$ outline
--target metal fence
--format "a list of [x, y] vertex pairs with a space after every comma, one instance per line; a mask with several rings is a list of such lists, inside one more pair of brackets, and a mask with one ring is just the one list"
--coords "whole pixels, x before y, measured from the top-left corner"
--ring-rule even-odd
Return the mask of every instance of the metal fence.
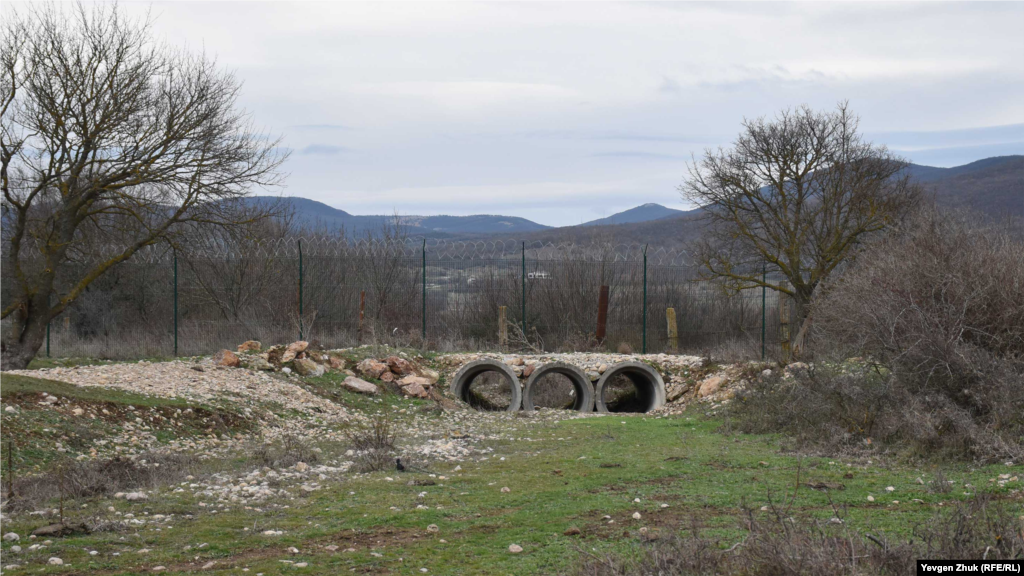
[[[124, 358], [207, 354], [252, 339], [273, 343], [304, 339], [329, 347], [382, 343], [446, 350], [541, 348], [548, 351], [589, 350], [708, 353], [727, 347], [748, 356], [779, 357], [786, 337], [778, 292], [759, 288], [731, 292], [718, 282], [699, 279], [686, 253], [631, 245], [532, 244], [519, 242], [381, 241], [347, 241], [334, 238], [289, 239], [271, 243], [210, 247], [182, 252], [152, 248], [102, 276], [50, 326], [45, 351], [46, 355]], [[10, 293], [5, 279], [4, 299]]]

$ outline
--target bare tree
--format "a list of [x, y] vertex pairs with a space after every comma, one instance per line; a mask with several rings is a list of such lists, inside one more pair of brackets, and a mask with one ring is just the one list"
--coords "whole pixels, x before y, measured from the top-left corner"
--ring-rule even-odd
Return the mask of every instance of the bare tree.
[[[905, 161], [884, 148], [864, 141], [858, 132], [858, 120], [843, 102], [832, 112], [816, 112], [806, 107], [784, 111], [772, 119], [745, 120], [744, 129], [731, 149], [710, 150], [689, 166], [689, 178], [680, 188], [684, 197], [702, 207], [709, 226], [696, 251], [705, 276], [721, 279], [735, 289], [766, 286], [792, 297], [801, 328], [793, 346], [797, 353], [809, 326], [809, 304], [818, 284], [842, 263], [870, 235], [903, 218], [918, 203], [920, 188], [910, 180]], [[781, 273], [788, 282], [782, 285], [763, 282], [762, 270]]]
[[[148, 246], [169, 241], [191, 225], [230, 227], [264, 218], [267, 212], [240, 201], [252, 186], [279, 185], [282, 175], [277, 171], [285, 157], [275, 139], [256, 130], [249, 116], [236, 105], [241, 84], [231, 74], [221, 71], [211, 59], [154, 43], [148, 21], [131, 20], [115, 5], [64, 7], [50, 4], [20, 14], [9, 11], [2, 26], [0, 158], [2, 162], [4, 273], [11, 276], [9, 301], [3, 303], [2, 319], [12, 318], [12, 328], [2, 354], [4, 368], [25, 367], [43, 343], [47, 321], [64, 311], [95, 279]], [[87, 262], [70, 277], [65, 265], [70, 261]]]

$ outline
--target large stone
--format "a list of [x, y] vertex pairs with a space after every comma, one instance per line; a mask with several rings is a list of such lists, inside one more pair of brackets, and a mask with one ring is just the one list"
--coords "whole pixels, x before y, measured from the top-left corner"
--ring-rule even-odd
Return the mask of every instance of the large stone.
[[264, 354], [260, 356], [266, 358], [268, 362], [277, 368], [280, 368], [282, 364], [282, 359], [285, 349], [283, 346], [278, 345], [268, 348]]
[[301, 353], [305, 351], [308, 346], [308, 342], [304, 341], [296, 341], [287, 346], [281, 357], [281, 362], [286, 363], [293, 360]]
[[688, 384], [673, 382], [666, 387], [666, 402], [674, 402], [678, 400], [688, 391], [690, 387]]
[[331, 369], [340, 370], [344, 370], [345, 366], [345, 360], [338, 356], [334, 355], [330, 355], [327, 359], [327, 364]]
[[406, 376], [412, 374], [417, 374], [417, 366], [410, 361], [394, 355], [386, 358], [386, 362], [391, 371], [400, 376]]
[[711, 395], [719, 391], [722, 387], [726, 385], [728, 381], [725, 375], [717, 374], [709, 377], [700, 382], [698, 393], [698, 397], [703, 398]]
[[409, 397], [422, 398], [428, 398], [428, 393], [424, 387], [417, 383], [413, 383], [401, 387], [403, 394]]
[[253, 370], [261, 370], [265, 371], [274, 370], [274, 366], [265, 358], [260, 355], [248, 362], [248, 367]]
[[375, 395], [379, 393], [378, 386], [354, 376], [350, 376], [342, 382], [341, 386], [346, 389], [357, 393]]
[[218, 366], [237, 367], [240, 365], [240, 360], [237, 355], [229, 350], [224, 349], [213, 356], [213, 360]]
[[421, 376], [429, 381], [429, 384], [432, 385], [437, 383], [440, 377], [439, 373], [433, 369], [421, 367], [419, 371]]
[[523, 368], [522, 373], [522, 377], [529, 377], [533, 373], [536, 368], [536, 364], [528, 364]]
[[363, 360], [356, 365], [356, 371], [363, 376], [373, 378], [379, 378], [384, 372], [388, 371], [388, 364], [369, 358]]
[[382, 373], [379, 378], [384, 382], [394, 382], [399, 378], [395, 374], [389, 371], [385, 371], [387, 372]]
[[89, 530], [85, 523], [77, 524], [70, 524], [56, 523], [33, 530], [32, 535], [39, 537], [63, 537], [78, 534], [88, 534]]
[[402, 378], [398, 381], [399, 385], [403, 387], [411, 385], [417, 385], [425, 389], [430, 387], [433, 383], [427, 378], [413, 375], [409, 375]]
[[324, 372], [324, 368], [309, 358], [301, 358], [293, 361], [292, 365], [295, 371], [301, 376], [312, 377], [322, 376]]
[[239, 345], [237, 348], [238, 353], [253, 352], [259, 352], [262, 347], [261, 342], [253, 340], [249, 340]]

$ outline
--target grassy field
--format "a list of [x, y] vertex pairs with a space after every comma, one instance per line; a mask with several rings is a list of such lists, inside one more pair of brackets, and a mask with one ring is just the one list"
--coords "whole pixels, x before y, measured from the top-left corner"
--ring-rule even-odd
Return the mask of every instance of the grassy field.
[[[324, 479], [316, 490], [296, 494], [273, 505], [216, 505], [214, 499], [169, 487], [152, 491], [148, 500], [131, 502], [105, 495], [64, 502], [67, 521], [145, 519], [147, 523], [58, 539], [32, 552], [27, 534], [50, 521], [22, 513], [5, 520], [3, 531], [21, 534], [20, 543], [3, 542], [3, 566], [15, 563], [42, 574], [140, 574], [162, 566], [169, 575], [199, 572], [266, 574], [569, 574], [580, 554], [599, 552], [630, 554], [639, 547], [639, 528], [647, 528], [647, 537], [659, 537], [699, 522], [725, 548], [742, 539], [744, 509], [767, 515], [761, 508], [793, 499], [788, 514], [799, 517], [842, 518], [848, 526], [878, 534], [903, 535], [957, 501], [984, 490], [1020, 508], [1020, 483], [997, 484], [998, 474], [1021, 474], [1021, 467], [949, 465], [940, 470], [952, 489], [933, 490], [937, 468], [863, 458], [844, 460], [803, 456], [781, 452], [779, 438], [728, 433], [721, 420], [692, 410], [680, 416], [612, 415], [562, 420], [501, 414], [481, 415], [478, 427], [465, 430], [478, 448], [489, 449], [458, 462], [423, 462], [429, 472], [379, 472]], [[110, 405], [125, 404], [158, 408], [159, 400], [3, 376], [3, 403], [43, 390]], [[332, 387], [330, 379], [309, 382], [352, 409], [371, 410], [390, 405], [400, 431], [432, 417], [424, 404], [389, 395], [380, 404]], [[26, 413], [46, 412], [24, 406], [17, 435], [41, 435], [60, 426], [107, 426], [102, 422], [78, 422], [70, 415], [26, 418]], [[240, 457], [234, 462], [211, 462], [195, 474], [252, 469], [252, 462]], [[321, 451], [321, 462], [342, 456], [347, 447], [305, 439]], [[18, 466], [40, 468], [54, 456], [40, 451]], [[4, 414], [4, 440], [10, 438], [9, 415]], [[63, 566], [47, 565], [50, 557], [62, 558]], [[524, 548], [520, 554], [509, 553], [512, 543]], [[15, 543], [24, 549], [18, 555], [10, 551]]]

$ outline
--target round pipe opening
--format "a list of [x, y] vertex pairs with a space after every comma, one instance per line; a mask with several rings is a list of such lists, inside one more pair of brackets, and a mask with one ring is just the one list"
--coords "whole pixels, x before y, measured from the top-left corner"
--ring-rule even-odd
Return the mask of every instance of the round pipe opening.
[[566, 363], [557, 362], [543, 365], [532, 373], [523, 388], [523, 408], [529, 412], [542, 407], [569, 409], [584, 412], [593, 411], [593, 386], [584, 372], [577, 367]]
[[595, 393], [596, 408], [598, 412], [621, 412], [644, 413], [663, 406], [665, 402], [665, 386], [661, 375], [648, 365], [638, 362], [623, 362], [608, 369], [599, 380]]
[[516, 411], [520, 409], [522, 396], [518, 378], [509, 366], [495, 360], [476, 360], [465, 365], [453, 377], [450, 391], [458, 398], [477, 410], [494, 411]]

